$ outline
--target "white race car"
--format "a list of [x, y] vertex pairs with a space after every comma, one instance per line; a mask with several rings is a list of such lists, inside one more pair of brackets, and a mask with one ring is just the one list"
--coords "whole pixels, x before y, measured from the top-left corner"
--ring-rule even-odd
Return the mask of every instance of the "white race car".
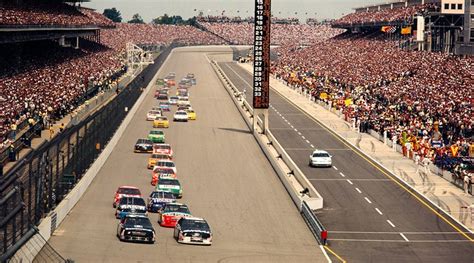
[[178, 96], [171, 96], [168, 101], [170, 105], [176, 105], [178, 101], [179, 97], [178, 99]]
[[188, 120], [188, 113], [186, 111], [182, 110], [178, 110], [174, 115], [173, 120], [176, 121], [180, 121], [187, 122]]
[[158, 117], [162, 116], [162, 114], [161, 110], [150, 110], [147, 114], [147, 118], [146, 116], [147, 121], [153, 121]]
[[178, 173], [177, 172], [177, 169], [175, 164], [174, 162], [170, 160], [161, 159], [156, 161], [154, 166], [153, 169], [154, 171], [157, 168], [169, 168], [173, 170], [174, 174]]
[[310, 156], [309, 162], [309, 166], [316, 167], [331, 167], [332, 165], [332, 156], [327, 152], [323, 150], [315, 150]]
[[212, 233], [208, 224], [205, 219], [194, 217], [181, 217], [176, 224], [174, 231], [174, 237], [178, 243], [192, 244], [207, 245], [212, 245]]

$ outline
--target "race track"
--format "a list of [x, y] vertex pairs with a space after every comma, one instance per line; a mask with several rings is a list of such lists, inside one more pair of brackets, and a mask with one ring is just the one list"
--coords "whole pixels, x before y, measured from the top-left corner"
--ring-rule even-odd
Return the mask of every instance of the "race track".
[[[324, 210], [316, 212], [329, 232], [329, 247], [348, 262], [463, 262], [470, 263], [474, 262], [474, 235], [446, 215], [446, 213], [433, 206], [421, 196], [408, 189], [388, 172], [363, 156], [326, 129], [311, 117], [274, 91], [270, 91], [269, 128], [279, 142], [324, 198]], [[246, 98], [251, 101], [252, 75], [236, 63], [223, 61], [218, 64], [238, 89], [242, 91], [246, 89]], [[309, 155], [314, 148], [326, 150], [333, 155], [333, 168], [312, 168], [308, 166]]]
[[[240, 115], [206, 59], [206, 52], [231, 49], [227, 48], [181, 48], [174, 51], [159, 73], [160, 78], [172, 71], [176, 72], [177, 80], [189, 72], [195, 73], [198, 85], [191, 88], [190, 102], [197, 113], [197, 120], [187, 123], [170, 123], [170, 129], [165, 129], [166, 139], [173, 147], [180, 180], [183, 186], [183, 198], [179, 201], [189, 205], [192, 214], [207, 219], [214, 233], [213, 246], [206, 247], [177, 244], [172, 235], [173, 230], [158, 227], [156, 214], [149, 214], [157, 233], [157, 242], [153, 245], [120, 242], [115, 235], [117, 224], [112, 206], [114, 191], [121, 185], [134, 185], [139, 187], [145, 196], [154, 188], [150, 185], [151, 171], [146, 169], [147, 154], [133, 154], [133, 146], [137, 138], [146, 136], [151, 127], [151, 122], [145, 122], [146, 112], [157, 103], [153, 97], [154, 89], [148, 94], [111, 155], [83, 197], [59, 227], [49, 242], [60, 254], [77, 262], [326, 262], [320, 249], [277, 176], [246, 126]], [[172, 113], [166, 113], [170, 119]]]

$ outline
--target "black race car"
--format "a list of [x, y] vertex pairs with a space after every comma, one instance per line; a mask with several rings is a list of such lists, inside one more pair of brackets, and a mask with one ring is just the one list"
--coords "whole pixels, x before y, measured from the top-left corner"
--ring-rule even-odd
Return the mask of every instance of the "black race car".
[[153, 143], [151, 140], [147, 139], [138, 139], [134, 147], [134, 152], [141, 152], [152, 153], [153, 151]]
[[155, 242], [155, 231], [150, 221], [147, 216], [141, 215], [126, 215], [119, 223], [117, 229], [117, 237], [122, 241], [133, 241], [153, 243]]

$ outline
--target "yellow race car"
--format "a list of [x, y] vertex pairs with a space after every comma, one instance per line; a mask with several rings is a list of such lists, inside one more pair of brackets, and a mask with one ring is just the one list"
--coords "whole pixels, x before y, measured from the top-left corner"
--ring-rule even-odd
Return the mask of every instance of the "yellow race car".
[[158, 160], [172, 160], [171, 156], [167, 154], [153, 154], [149, 157], [147, 167], [149, 169], [153, 169], [153, 168], [156, 164]]
[[157, 116], [153, 122], [153, 128], [169, 128], [169, 121], [166, 116]]
[[187, 109], [186, 111], [188, 115], [188, 120], [196, 120], [196, 112], [192, 109]]

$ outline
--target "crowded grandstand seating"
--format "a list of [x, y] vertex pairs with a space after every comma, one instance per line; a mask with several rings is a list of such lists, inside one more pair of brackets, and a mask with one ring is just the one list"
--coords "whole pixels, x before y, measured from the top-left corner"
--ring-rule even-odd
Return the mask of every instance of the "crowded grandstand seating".
[[114, 49], [124, 49], [127, 42], [132, 42], [138, 44], [144, 44], [167, 45], [176, 40], [185, 44], [208, 45], [214, 45], [223, 44], [226, 42], [218, 37], [207, 32], [200, 30], [195, 27], [189, 26], [163, 25], [141, 24], [133, 24], [117, 23], [115, 29], [102, 30], [102, 43]]
[[[287, 43], [291, 43], [308, 45], [312, 43], [330, 38], [342, 32], [342, 30], [330, 28], [329, 26], [323, 25], [318, 25], [312, 26], [304, 24], [303, 25], [297, 24], [272, 24], [271, 28], [272, 38], [271, 42], [275, 45], [279, 45]], [[201, 25], [209, 31], [227, 40], [232, 44], [245, 45], [253, 44], [253, 37], [254, 31], [252, 23], [242, 22], [244, 23], [226, 22], [211, 23], [207, 22], [200, 22]]]
[[[414, 154], [430, 158], [436, 163], [450, 163], [445, 159], [469, 155], [467, 148], [472, 145], [473, 127], [472, 97], [474, 84], [474, 57], [463, 58], [445, 54], [414, 51], [410, 52], [399, 49], [396, 42], [354, 37], [339, 37], [305, 48], [298, 48], [294, 46], [284, 46], [278, 49], [280, 56], [278, 61], [273, 64], [272, 71], [276, 77], [285, 81], [291, 86], [299, 88], [312, 94], [313, 98], [332, 106], [343, 113], [348, 121], [354, 121], [363, 133], [373, 129], [382, 136], [385, 132], [389, 139], [396, 138], [398, 144], [402, 146], [405, 155], [413, 158]], [[449, 150], [452, 145], [457, 145], [462, 149], [454, 154]]]
[[[16, 4], [8, 2], [2, 2], [0, 6], [0, 26], [75, 26], [94, 25], [94, 22], [98, 19], [96, 15], [92, 18], [80, 12], [76, 7], [66, 4], [41, 2], [43, 3], [31, 2], [25, 2], [20, 4]], [[101, 21], [105, 21], [105, 16]]]
[[383, 9], [375, 11], [357, 12], [349, 14], [341, 18], [334, 21], [333, 24], [336, 25], [366, 24], [371, 23], [382, 23], [405, 22], [412, 21], [414, 16], [418, 13], [437, 8], [435, 4], [421, 4], [420, 5], [416, 5], [405, 7], [389, 9]]

